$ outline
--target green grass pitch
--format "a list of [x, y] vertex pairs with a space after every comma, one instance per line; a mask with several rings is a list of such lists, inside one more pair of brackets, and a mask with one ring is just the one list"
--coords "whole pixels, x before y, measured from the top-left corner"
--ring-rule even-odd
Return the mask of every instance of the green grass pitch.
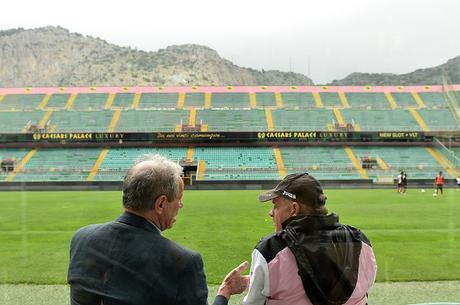
[[[423, 193], [419, 190], [409, 189], [407, 195], [398, 195], [395, 190], [326, 190], [329, 211], [339, 214], [342, 223], [354, 225], [363, 230], [372, 242], [378, 263], [377, 282], [460, 280], [460, 192], [454, 189], [446, 189], [444, 195], [433, 198], [431, 189]], [[65, 284], [68, 261], [69, 241], [76, 229], [87, 224], [111, 221], [121, 213], [121, 192], [0, 192], [0, 284]], [[260, 238], [274, 231], [269, 213], [271, 203], [261, 204], [256, 199], [260, 191], [185, 191], [184, 207], [180, 212], [174, 228], [164, 232], [165, 236], [201, 253], [204, 259], [208, 283], [212, 286], [219, 283], [229, 270], [244, 260], [250, 260], [251, 251]]]

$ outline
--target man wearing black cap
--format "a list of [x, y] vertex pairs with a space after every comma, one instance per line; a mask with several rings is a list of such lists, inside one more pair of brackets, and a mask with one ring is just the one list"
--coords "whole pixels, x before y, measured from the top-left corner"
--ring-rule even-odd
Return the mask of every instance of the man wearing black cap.
[[261, 202], [272, 200], [273, 206], [270, 214], [275, 224], [276, 232], [262, 239], [253, 251], [252, 257], [250, 286], [243, 303], [244, 305], [268, 304], [298, 305], [305, 304], [314, 305], [367, 304], [367, 293], [374, 283], [377, 268], [374, 254], [368, 239], [360, 230], [350, 226], [340, 224], [336, 214], [328, 214], [326, 206], [326, 197], [318, 181], [307, 173], [287, 175], [274, 189], [258, 196]]

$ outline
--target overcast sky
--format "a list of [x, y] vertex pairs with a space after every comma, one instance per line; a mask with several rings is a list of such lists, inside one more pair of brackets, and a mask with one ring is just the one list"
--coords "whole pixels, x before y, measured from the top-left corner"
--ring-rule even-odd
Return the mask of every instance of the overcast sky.
[[132, 0], [128, 1], [108, 0], [76, 0], [72, 1], [40, 0], [2, 0], [1, 9], [0, 30], [20, 27], [33, 28], [50, 25], [59, 25], [74, 32], [101, 38], [111, 43], [153, 52], [170, 45], [193, 43], [205, 45], [214, 49], [222, 56], [241, 66], [267, 70], [274, 69], [309, 74], [315, 83], [324, 83], [343, 78], [353, 72], [376, 72], [407, 73], [419, 68], [436, 66], [460, 54], [460, 0], [333, 0], [329, 1], [291, 0], [235, 0], [229, 1], [207, 0], [196, 1], [176, 0]]

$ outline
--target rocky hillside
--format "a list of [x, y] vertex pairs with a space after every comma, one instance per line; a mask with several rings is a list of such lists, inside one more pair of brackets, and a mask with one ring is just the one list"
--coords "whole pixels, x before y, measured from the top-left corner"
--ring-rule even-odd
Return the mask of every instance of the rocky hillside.
[[360, 73], [356, 72], [349, 75], [345, 78], [341, 80], [335, 80], [329, 85], [427, 85], [442, 84], [442, 76], [444, 72], [449, 79], [451, 83], [460, 84], [460, 56], [457, 57], [449, 60], [444, 64], [432, 68], [420, 69], [410, 73], [397, 75], [398, 74], [380, 73], [371, 74], [369, 73]]
[[230, 85], [299, 85], [311, 83], [310, 79], [301, 74], [276, 71], [258, 71], [253, 69], [240, 67], [219, 56], [217, 52], [207, 47], [193, 44], [170, 46], [155, 52], [147, 52], [114, 45], [100, 39], [73, 33], [61, 27], [46, 27], [31, 30], [17, 29], [0, 31], [0, 87], [51, 86], [137, 86]]

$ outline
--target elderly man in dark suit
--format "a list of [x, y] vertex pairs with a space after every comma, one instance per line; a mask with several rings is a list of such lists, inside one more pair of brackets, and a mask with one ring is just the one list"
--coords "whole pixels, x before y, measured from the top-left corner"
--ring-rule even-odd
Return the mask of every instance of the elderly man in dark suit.
[[[104, 224], [90, 225], [80, 229], [71, 240], [68, 280], [71, 290], [71, 305], [103, 304], [108, 305], [189, 305], [206, 305], [208, 293], [202, 259], [200, 255], [162, 236], [161, 232], [172, 227], [179, 211], [183, 207], [182, 198], [184, 187], [181, 177], [182, 169], [178, 164], [158, 155], [149, 155], [138, 161], [128, 172], [123, 183], [123, 204], [125, 211], [117, 220]], [[247, 287], [249, 278], [240, 274], [247, 266], [247, 262], [243, 262], [240, 266], [232, 270], [226, 277], [219, 288], [214, 305], [226, 305], [231, 295], [243, 292]]]

